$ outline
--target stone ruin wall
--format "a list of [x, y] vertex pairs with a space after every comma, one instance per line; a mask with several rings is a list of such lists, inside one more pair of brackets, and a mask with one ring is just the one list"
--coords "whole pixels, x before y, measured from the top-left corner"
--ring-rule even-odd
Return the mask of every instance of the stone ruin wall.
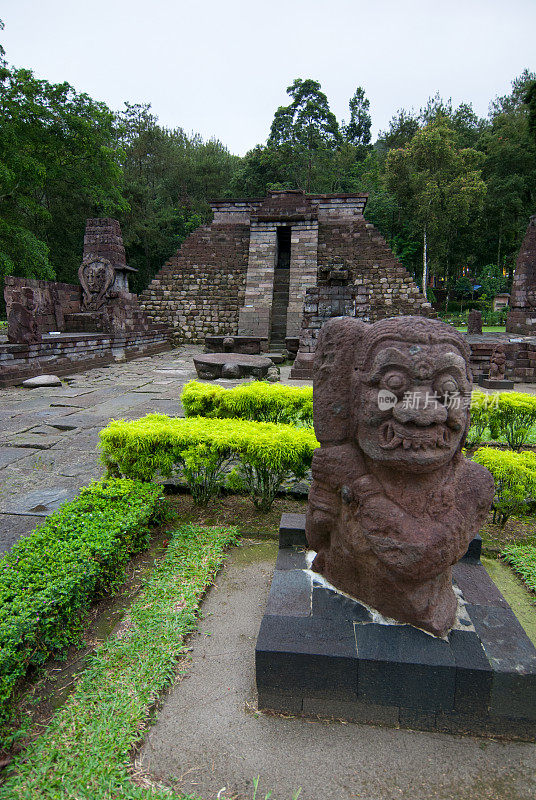
[[164, 323], [173, 329], [173, 340], [181, 341], [201, 342], [207, 335], [238, 334], [238, 312], [244, 301], [250, 234], [249, 224], [231, 221], [215, 222], [197, 229], [186, 239], [176, 255], [167, 262], [148, 287], [139, 297], [142, 308], [153, 321]]
[[367, 321], [374, 322], [382, 318], [397, 315], [414, 315], [437, 316], [403, 265], [390, 249], [385, 240], [371, 223], [366, 222], [364, 217], [350, 220], [323, 221], [319, 226], [318, 255], [318, 267], [327, 266], [334, 260], [342, 260], [351, 273], [349, 283], [357, 288], [360, 294], [366, 296], [370, 305]]
[[4, 295], [8, 317], [14, 294], [18, 292], [24, 287], [28, 287], [34, 291], [39, 310], [37, 318], [37, 328], [39, 333], [47, 333], [64, 329], [64, 319], [67, 314], [74, 314], [80, 311], [82, 291], [79, 285], [10, 276], [6, 276], [4, 283]]
[[275, 193], [263, 200], [221, 201], [213, 203], [214, 221], [193, 232], [185, 241], [175, 256], [168, 261], [139, 298], [142, 307], [152, 320], [172, 327], [174, 341], [203, 342], [207, 335], [248, 335], [265, 336], [270, 327], [275, 257], [275, 232], [278, 225], [292, 225], [291, 271], [287, 315], [287, 336], [300, 336], [305, 290], [317, 285], [317, 269], [335, 259], [344, 261], [351, 272], [350, 283], [356, 287], [357, 295], [370, 300], [369, 320], [373, 322], [383, 317], [403, 314], [436, 315], [416, 285], [381, 235], [363, 216], [367, 195], [305, 195], [301, 192]]

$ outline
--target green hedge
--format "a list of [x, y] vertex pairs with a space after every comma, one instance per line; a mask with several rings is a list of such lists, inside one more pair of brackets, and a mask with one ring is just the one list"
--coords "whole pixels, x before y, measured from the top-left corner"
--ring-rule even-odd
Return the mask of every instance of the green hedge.
[[503, 435], [509, 446], [514, 450], [520, 450], [527, 440], [532, 428], [536, 422], [536, 396], [518, 392], [502, 392], [495, 396], [495, 402], [489, 404], [489, 425], [493, 438]]
[[492, 405], [497, 403], [496, 395], [485, 393], [479, 390], [472, 391], [470, 411], [471, 415], [471, 422], [466, 443], [470, 446], [475, 446], [482, 442], [484, 431], [489, 427], [490, 421], [490, 414], [492, 410]]
[[536, 592], [536, 547], [533, 545], [517, 545], [513, 544], [508, 546], [502, 551], [501, 556], [505, 561], [511, 565], [513, 569], [522, 579], [525, 584], [531, 591]]
[[84, 615], [96, 593], [110, 588], [124, 577], [124, 568], [131, 554], [144, 549], [148, 542], [148, 525], [155, 517], [163, 496], [160, 487], [128, 480], [112, 480], [105, 483], [96, 483], [82, 490], [78, 497], [53, 514], [30, 535], [20, 540], [0, 560], [0, 719], [8, 717], [8, 705], [17, 681], [24, 676], [29, 666], [40, 664], [53, 652], [65, 647], [77, 637]]
[[319, 445], [311, 428], [231, 419], [212, 419], [203, 417], [177, 418], [154, 414], [135, 421], [112, 421], [100, 434], [103, 459], [109, 473], [147, 481], [152, 480], [158, 475], [169, 477], [174, 474], [183, 474], [197, 502], [204, 502], [216, 493], [236, 462], [239, 477], [249, 492], [254, 504], [264, 511], [269, 509], [282, 483], [289, 478], [302, 479], [311, 463], [313, 451]]
[[528, 512], [528, 505], [536, 495], [536, 454], [530, 451], [520, 452], [507, 451], [484, 447], [477, 450], [473, 456], [473, 460], [488, 469], [493, 476], [495, 483], [495, 494], [493, 506], [494, 514], [494, 521], [499, 521], [502, 528], [510, 516], [514, 514], [522, 514]]
[[313, 398], [312, 387], [292, 387], [281, 385], [274, 385], [259, 381], [228, 389], [215, 384], [200, 383], [194, 380], [186, 384], [181, 395], [181, 401], [187, 417], [200, 416], [215, 418], [231, 418], [278, 423], [301, 423], [312, 425], [313, 413]]
[[518, 451], [528, 440], [536, 422], [536, 396], [518, 392], [497, 392], [490, 395], [478, 390], [472, 392], [471, 409], [471, 424], [467, 440], [470, 447], [478, 444], [483, 440], [484, 432], [488, 427], [493, 439], [503, 438], [508, 444], [511, 449]]

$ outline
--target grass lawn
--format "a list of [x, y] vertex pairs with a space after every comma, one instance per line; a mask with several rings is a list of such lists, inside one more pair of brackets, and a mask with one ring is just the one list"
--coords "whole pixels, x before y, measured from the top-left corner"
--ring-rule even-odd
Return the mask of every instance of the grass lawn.
[[[225, 495], [204, 507], [195, 506], [190, 495], [181, 493], [169, 497], [171, 507], [183, 524], [168, 522], [155, 530], [152, 547], [157, 557], [152, 572], [146, 570], [134, 594], [134, 601], [113, 635], [98, 644], [73, 680], [70, 695], [61, 697], [54, 714], [54, 705], [47, 719], [42, 721], [30, 736], [26, 733], [21, 751], [10, 766], [7, 780], [0, 788], [0, 800], [170, 800], [203, 800], [193, 795], [183, 795], [153, 783], [134, 769], [133, 756], [141, 742], [165, 689], [187, 672], [187, 635], [196, 628], [200, 603], [225, 558], [226, 548], [240, 532], [276, 538], [281, 512], [305, 513], [306, 501], [287, 497], [277, 498], [270, 513], [262, 514], [254, 508], [248, 497]], [[496, 556], [510, 543], [536, 545], [536, 526], [533, 518], [510, 518], [503, 529], [493, 523], [491, 514], [482, 529], [484, 562], [490, 574], [499, 576], [498, 583], [510, 592], [509, 598], [515, 608], [525, 615], [522, 625], [536, 637], [533, 612], [535, 598]], [[238, 528], [228, 525], [238, 519]]]
[[164, 689], [175, 680], [180, 660], [186, 653], [185, 636], [195, 629], [200, 601], [221, 565], [227, 545], [236, 538], [236, 530], [185, 525], [172, 532], [165, 556], [156, 565], [145, 587], [132, 607], [118, 634], [101, 645], [91, 657], [78, 685], [46, 729], [14, 762], [15, 770], [0, 789], [1, 800], [61, 800], [71, 798], [81, 800], [166, 800], [186, 797], [152, 785], [132, 772], [131, 754], [142, 739], [153, 708]]
[[[484, 334], [485, 333], [505, 333], [506, 329], [505, 326], [483, 326], [482, 330]], [[456, 327], [456, 330], [461, 331], [459, 332], [467, 333], [467, 326], [463, 326], [461, 327]]]

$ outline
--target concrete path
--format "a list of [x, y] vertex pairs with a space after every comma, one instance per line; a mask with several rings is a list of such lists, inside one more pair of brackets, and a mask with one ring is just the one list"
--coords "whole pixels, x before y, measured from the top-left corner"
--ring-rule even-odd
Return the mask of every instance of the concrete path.
[[196, 347], [183, 348], [129, 362], [93, 369], [65, 378], [62, 387], [29, 389], [14, 387], [0, 390], [0, 552], [6, 551], [21, 535], [27, 534], [45, 517], [103, 472], [97, 448], [99, 431], [113, 418], [135, 419], [149, 413], [181, 414], [179, 396], [185, 382], [196, 377], [192, 356], [202, 348]]
[[300, 800], [477, 800], [526, 800], [536, 797], [536, 745], [365, 726], [349, 723], [310, 721], [298, 718], [265, 715], [256, 712], [254, 678], [254, 647], [268, 593], [276, 555], [275, 542], [234, 549], [229, 563], [204, 602], [201, 632], [193, 638], [192, 662], [183, 681], [172, 688], [138, 758], [142, 769], [150, 778], [209, 800], [252, 800], [254, 777], [260, 776], [258, 800], [272, 790], [272, 800], [290, 800], [301, 786]]

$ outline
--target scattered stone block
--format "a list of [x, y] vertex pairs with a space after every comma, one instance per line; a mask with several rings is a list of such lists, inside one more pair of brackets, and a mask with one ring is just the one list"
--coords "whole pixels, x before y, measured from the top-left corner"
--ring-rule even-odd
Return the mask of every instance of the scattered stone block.
[[23, 381], [22, 385], [27, 388], [32, 388], [62, 386], [61, 380], [57, 376], [53, 375], [39, 375], [34, 377], [27, 379]]

